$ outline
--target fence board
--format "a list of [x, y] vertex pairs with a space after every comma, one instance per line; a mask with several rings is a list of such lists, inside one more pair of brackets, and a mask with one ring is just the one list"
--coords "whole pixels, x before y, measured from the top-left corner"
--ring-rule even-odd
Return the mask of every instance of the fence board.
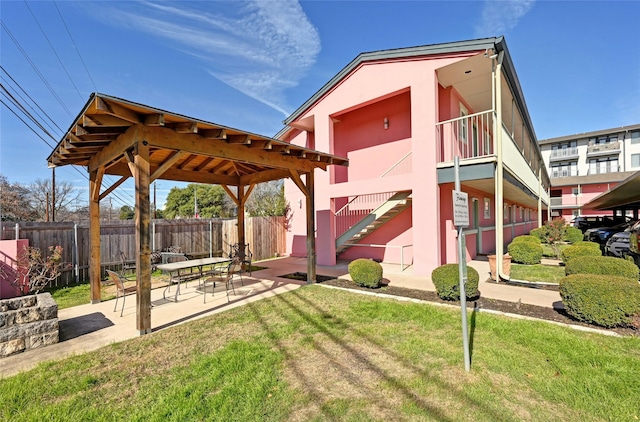
[[[49, 246], [61, 245], [63, 249], [63, 261], [71, 265], [65, 267], [60, 278], [54, 282], [56, 286], [62, 286], [77, 282], [88, 281], [90, 252], [89, 245], [89, 226], [76, 226], [72, 223], [44, 222], [22, 222], [18, 224], [4, 222], [0, 223], [0, 240], [15, 240], [17, 231], [19, 238], [29, 239], [29, 245], [45, 251]], [[237, 227], [236, 220], [206, 219], [193, 219], [167, 220], [152, 220], [152, 247], [156, 250], [165, 250], [172, 246], [179, 247], [182, 252], [206, 256], [210, 253], [214, 256], [228, 255], [231, 245], [237, 242]], [[246, 240], [250, 245], [254, 261], [280, 255], [286, 250], [284, 217], [252, 217], [246, 219]], [[119, 253], [123, 251], [129, 259], [134, 259], [137, 253], [135, 245], [135, 223], [131, 220], [101, 222], [101, 262], [104, 275], [104, 268], [119, 270], [121, 265]]]

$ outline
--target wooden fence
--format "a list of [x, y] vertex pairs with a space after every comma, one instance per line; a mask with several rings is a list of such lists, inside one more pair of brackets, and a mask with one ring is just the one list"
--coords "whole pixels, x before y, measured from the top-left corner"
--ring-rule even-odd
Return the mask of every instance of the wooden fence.
[[[53, 223], [31, 222], [12, 223], [2, 222], [0, 226], [0, 240], [29, 239], [29, 245], [46, 251], [49, 246], [59, 245], [63, 247], [63, 260], [66, 264], [62, 276], [55, 282], [57, 287], [77, 282], [88, 281], [90, 252], [89, 245], [89, 227], [68, 223]], [[238, 241], [236, 220], [208, 219], [191, 219], [169, 220], [152, 220], [151, 234], [151, 250], [165, 250], [171, 247], [178, 247], [184, 253], [200, 256], [223, 256], [229, 253], [230, 246]], [[249, 244], [254, 261], [281, 255], [286, 251], [286, 234], [284, 217], [250, 217], [245, 220], [245, 242]], [[135, 237], [135, 223], [131, 220], [119, 220], [108, 222], [101, 222], [101, 253], [102, 275], [105, 268], [120, 269], [121, 265], [120, 254], [121, 250], [131, 261], [136, 257]]]

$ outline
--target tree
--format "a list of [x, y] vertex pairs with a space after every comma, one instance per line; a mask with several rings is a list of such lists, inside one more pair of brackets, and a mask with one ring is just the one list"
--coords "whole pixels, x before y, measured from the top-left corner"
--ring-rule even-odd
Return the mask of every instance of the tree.
[[256, 186], [246, 203], [246, 209], [250, 216], [285, 216], [287, 229], [290, 218], [291, 210], [290, 205], [286, 199], [284, 193], [284, 183], [280, 180], [263, 183]]
[[164, 218], [192, 218], [196, 216], [196, 201], [197, 203], [197, 213], [199, 217], [209, 218], [222, 217], [226, 217], [231, 215], [228, 197], [226, 193], [222, 187], [217, 185], [210, 185], [190, 184], [183, 188], [173, 187], [168, 194], [164, 211]]
[[47, 179], [35, 179], [37, 180], [29, 185], [29, 192], [28, 199], [32, 208], [37, 215], [37, 220], [44, 221], [47, 219], [47, 210], [49, 210], [49, 218], [52, 219], [52, 210], [55, 216], [55, 221], [66, 221], [71, 219], [72, 215], [72, 205], [81, 200], [81, 192], [74, 187], [70, 182], [62, 181], [56, 182], [55, 189], [55, 196], [53, 192], [51, 180]]
[[22, 221], [33, 221], [37, 219], [37, 215], [32, 208], [28, 200], [29, 192], [27, 188], [17, 183], [11, 184], [5, 176], [0, 175], [0, 219], [3, 221], [11, 221], [15, 222]]
[[10, 282], [21, 289], [22, 294], [32, 293], [36, 294], [47, 286], [47, 285], [60, 276], [62, 267], [62, 252], [63, 250], [61, 246], [49, 246], [49, 255], [44, 255], [37, 247], [28, 247], [24, 249], [18, 254], [17, 263], [16, 279]]
[[135, 213], [135, 211], [133, 207], [126, 205], [125, 205], [120, 208], [119, 219], [122, 220], [129, 220], [134, 219]]
[[559, 259], [561, 254], [560, 250], [559, 245], [563, 240], [566, 232], [567, 226], [566, 222], [561, 216], [550, 221], [547, 221], [543, 228], [544, 228], [543, 235], [544, 240], [547, 242], [552, 249], [557, 259]]

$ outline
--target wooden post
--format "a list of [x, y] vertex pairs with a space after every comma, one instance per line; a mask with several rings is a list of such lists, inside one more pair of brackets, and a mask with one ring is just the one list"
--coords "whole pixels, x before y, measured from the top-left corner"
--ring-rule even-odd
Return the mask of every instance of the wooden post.
[[90, 226], [89, 230], [90, 240], [90, 264], [89, 273], [91, 293], [91, 303], [94, 304], [101, 302], [101, 267], [100, 252], [101, 248], [100, 241], [100, 221], [99, 198], [99, 194], [101, 183], [101, 178], [102, 172], [98, 171], [94, 171], [90, 173], [89, 182], [89, 222]]
[[134, 158], [135, 200], [136, 251], [137, 292], [136, 299], [137, 312], [136, 317], [136, 326], [140, 335], [151, 333], [151, 270], [150, 235], [150, 174], [149, 149], [147, 141], [138, 139], [136, 147], [136, 152]]
[[238, 243], [245, 246], [245, 220], [244, 216], [245, 212], [245, 203], [246, 199], [245, 192], [245, 188], [242, 184], [237, 187], [238, 203], [237, 229], [238, 239]]
[[306, 208], [307, 230], [307, 237], [306, 241], [307, 251], [307, 283], [316, 283], [316, 254], [315, 231], [315, 218], [314, 183], [314, 170], [312, 170], [307, 174], [306, 181]]

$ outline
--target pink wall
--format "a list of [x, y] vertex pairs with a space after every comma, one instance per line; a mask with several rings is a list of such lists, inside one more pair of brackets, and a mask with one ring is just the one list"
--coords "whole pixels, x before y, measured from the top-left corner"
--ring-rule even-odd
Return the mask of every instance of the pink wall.
[[[0, 266], [3, 268], [0, 272], [0, 299], [5, 299], [15, 297], [21, 294], [20, 289], [15, 287], [9, 280], [15, 280], [16, 274], [16, 261], [19, 254], [22, 250], [28, 248], [29, 244], [28, 239], [19, 239], [17, 240], [4, 240], [0, 241]], [[23, 279], [23, 285], [27, 282]], [[27, 285], [24, 289], [28, 289]]]

